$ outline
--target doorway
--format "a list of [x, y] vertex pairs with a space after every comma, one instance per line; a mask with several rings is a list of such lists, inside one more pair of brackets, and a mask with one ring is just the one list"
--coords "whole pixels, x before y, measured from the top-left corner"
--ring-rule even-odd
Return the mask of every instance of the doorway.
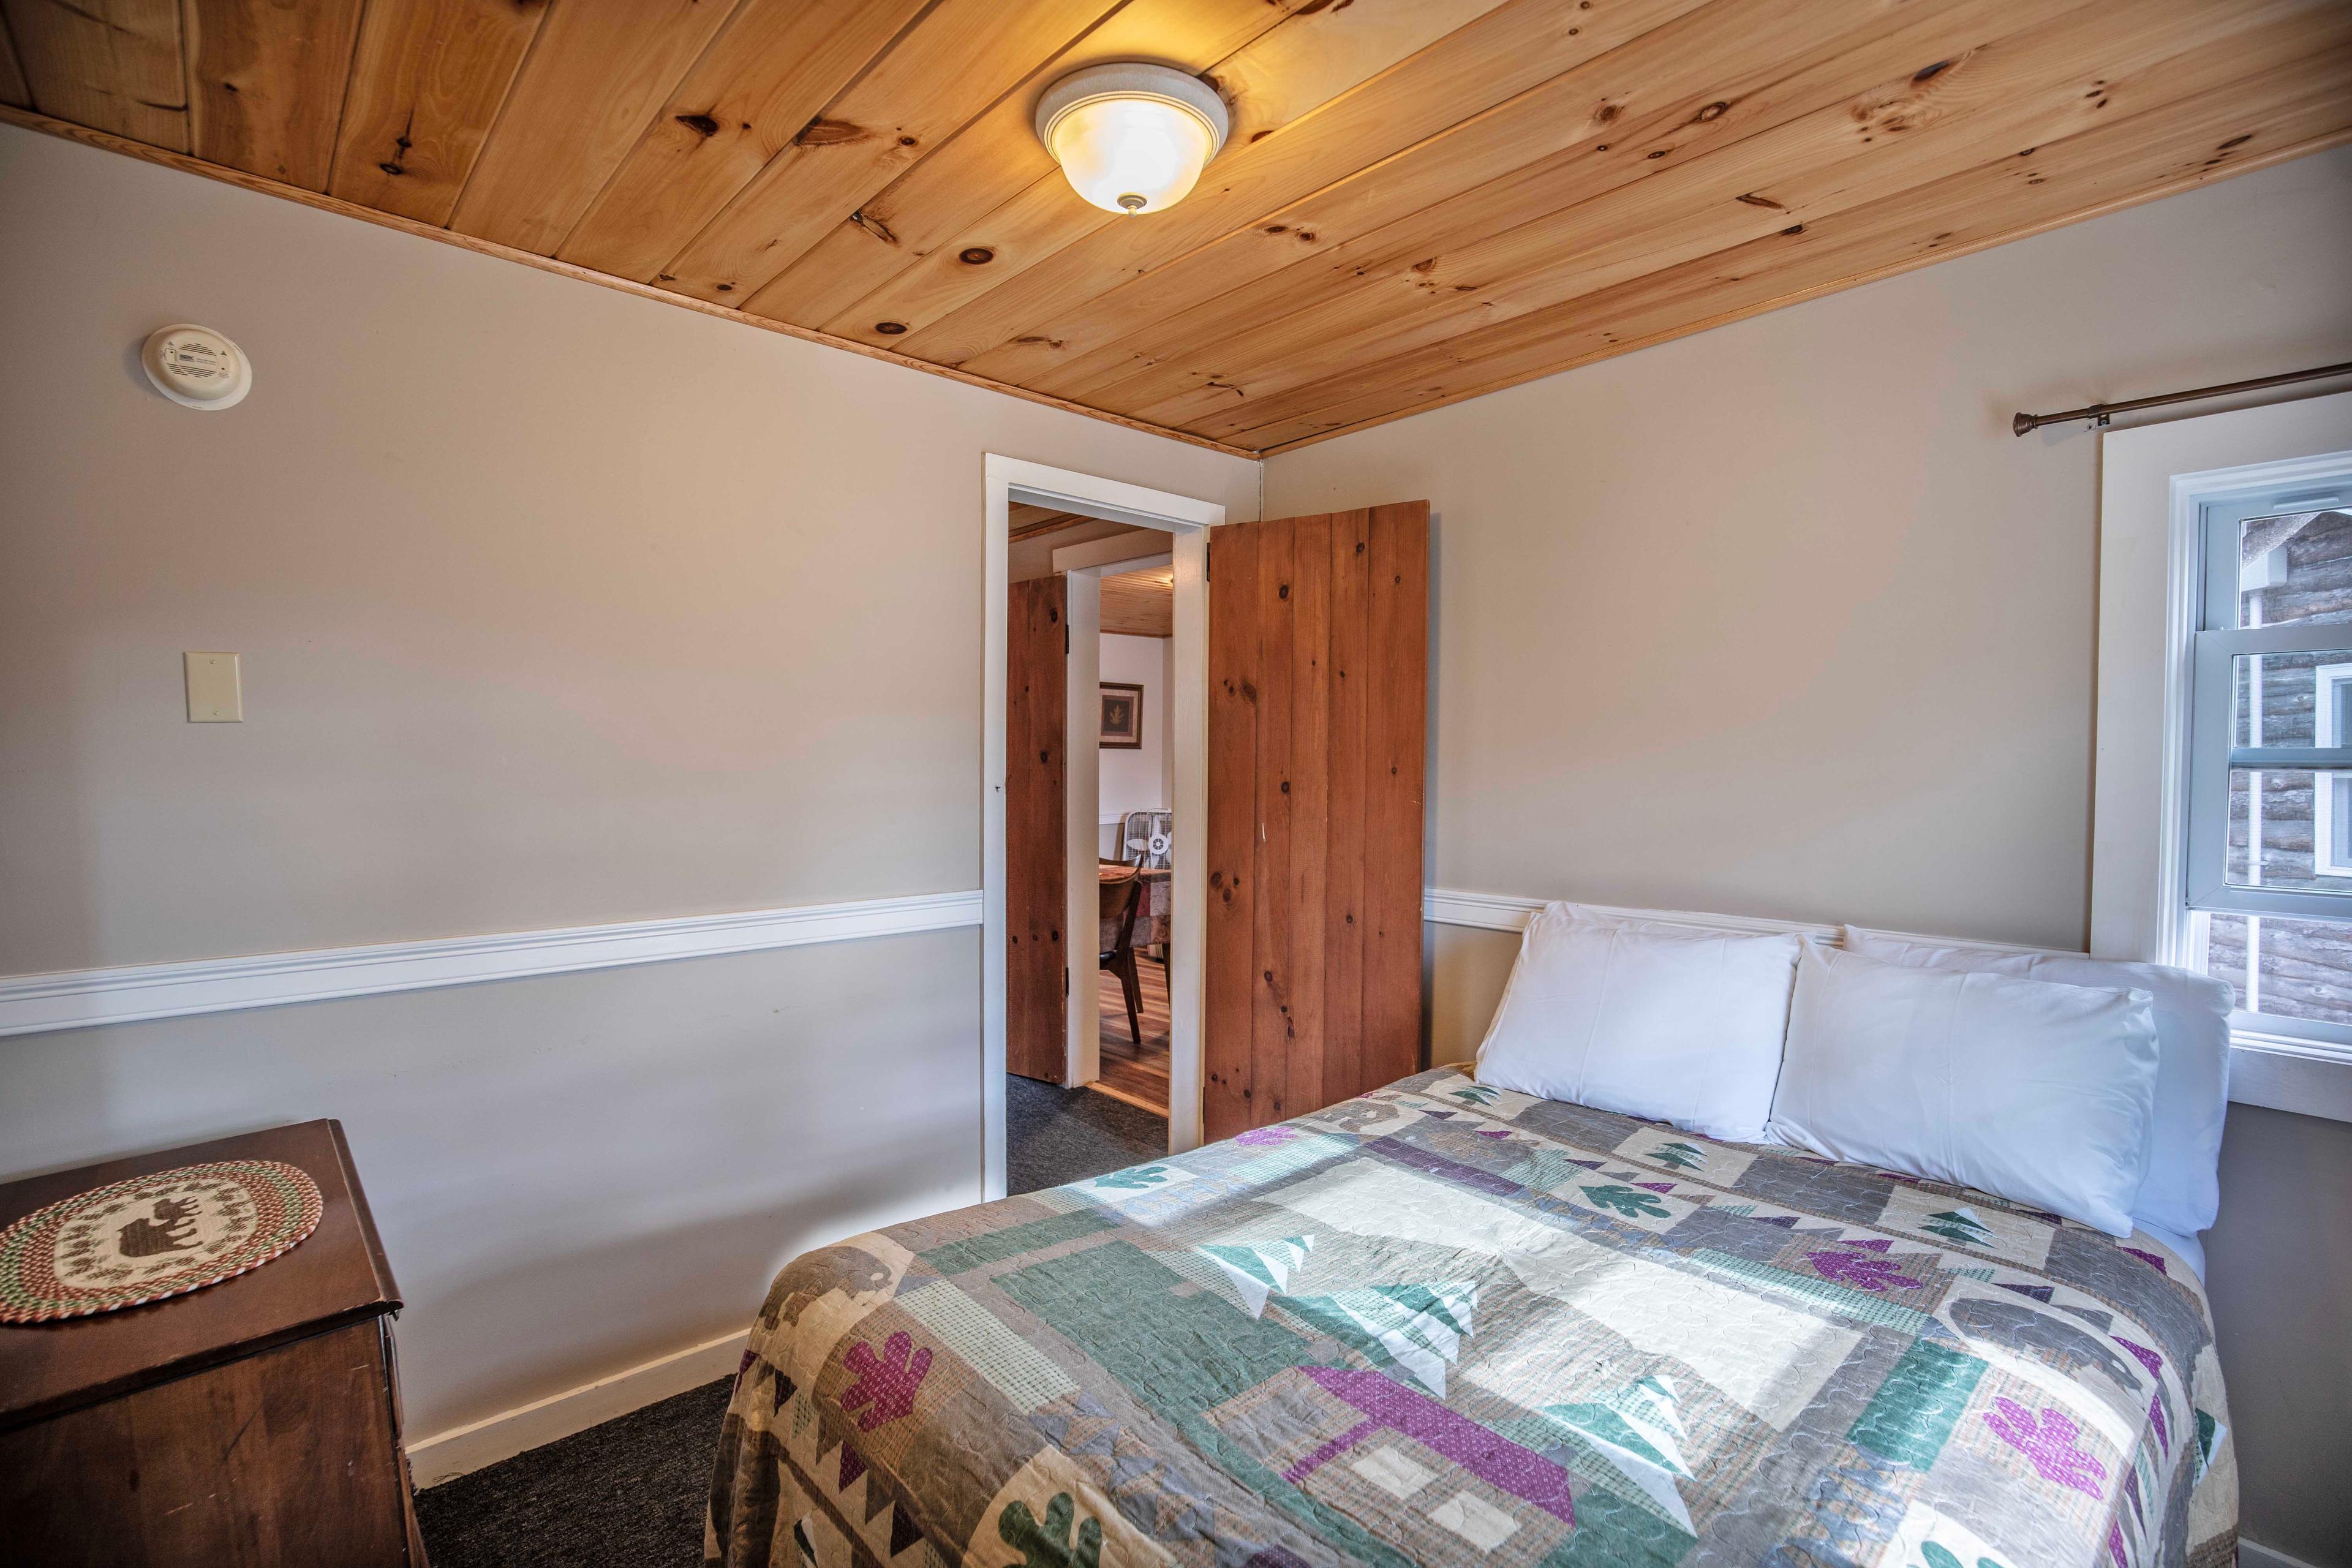
[[[1020, 1030], [1020, 1067], [1074, 1089], [1102, 1078], [1105, 977], [1115, 983], [1121, 1002], [1108, 1032], [1134, 1047], [1151, 994], [1138, 994], [1137, 1028], [1127, 1026], [1125, 967], [1132, 966], [1139, 994], [1155, 978], [1165, 990], [1166, 1150], [1178, 1152], [1200, 1143], [1205, 885], [1198, 838], [1206, 816], [1207, 531], [1225, 520], [1222, 505], [991, 454], [984, 464], [987, 539], [983, 873], [983, 1191], [992, 1199], [1007, 1192], [1008, 1021]], [[1099, 758], [1104, 710], [1101, 632], [1105, 580], [1117, 605], [1133, 574], [1164, 574], [1169, 629], [1160, 696], [1168, 817], [1172, 830], [1165, 868], [1137, 867], [1116, 879], [1160, 910], [1154, 954], [1130, 950], [1116, 970], [1095, 943], [1115, 877], [1105, 859], [1127, 866], [1123, 819], [1113, 845], [1101, 818]], [[1013, 565], [1016, 543], [1029, 555], [1055, 531], [1071, 542], [1053, 546], [1054, 571], [1016, 587]], [[1185, 822], [1194, 824], [1195, 852], [1183, 853]], [[1048, 878], [1061, 884], [1058, 900], [1044, 895]], [[1057, 626], [1064, 657], [1051, 658]], [[1045, 1044], [1058, 1035], [1059, 1061]]]

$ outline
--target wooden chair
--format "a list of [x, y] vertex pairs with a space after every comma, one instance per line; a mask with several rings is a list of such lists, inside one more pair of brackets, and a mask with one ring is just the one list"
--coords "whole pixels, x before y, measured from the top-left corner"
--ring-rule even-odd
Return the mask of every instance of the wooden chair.
[[1120, 982], [1132, 1038], [1139, 1047], [1141, 1043], [1139, 1021], [1140, 995], [1134, 937], [1146, 890], [1145, 879], [1129, 870], [1124, 877], [1105, 876], [1100, 884], [1100, 931], [1098, 968], [1117, 974]]

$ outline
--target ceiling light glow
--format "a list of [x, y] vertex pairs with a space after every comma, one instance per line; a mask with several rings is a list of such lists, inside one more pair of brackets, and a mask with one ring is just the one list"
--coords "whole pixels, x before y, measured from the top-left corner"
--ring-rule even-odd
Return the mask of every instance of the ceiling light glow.
[[1230, 123], [1225, 106], [1215, 91], [1197, 79], [1164, 66], [1115, 63], [1078, 71], [1055, 84], [1039, 102], [1035, 122], [1037, 132], [1081, 198], [1108, 211], [1132, 216], [1161, 211], [1187, 195], [1224, 141]]

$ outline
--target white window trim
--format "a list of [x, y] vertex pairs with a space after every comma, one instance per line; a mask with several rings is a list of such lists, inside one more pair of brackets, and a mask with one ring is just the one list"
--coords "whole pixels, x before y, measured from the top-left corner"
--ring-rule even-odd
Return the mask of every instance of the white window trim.
[[[2193, 689], [2192, 649], [2200, 615], [2200, 509], [2231, 494], [2319, 479], [2352, 462], [2352, 393], [2105, 432], [2102, 437], [2099, 652], [2093, 846], [2092, 951], [2097, 956], [2182, 963], [2190, 959], [2185, 908], [2189, 789], [2187, 740]], [[2322, 1043], [2270, 1033], [2242, 1016], [2233, 1030], [2232, 1100], [2352, 1121], [2352, 1057]]]

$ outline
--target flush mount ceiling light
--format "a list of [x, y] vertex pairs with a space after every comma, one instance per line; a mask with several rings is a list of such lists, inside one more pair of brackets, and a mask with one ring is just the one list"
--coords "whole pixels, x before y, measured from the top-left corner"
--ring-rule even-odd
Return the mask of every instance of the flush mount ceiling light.
[[1162, 210], [1183, 198], [1221, 147], [1230, 127], [1226, 108], [1215, 90], [1195, 78], [1168, 67], [1122, 62], [1080, 70], [1055, 84], [1043, 97], [1036, 110], [1036, 132], [1063, 168], [1074, 189], [1088, 203], [1115, 213], [1137, 215]]

